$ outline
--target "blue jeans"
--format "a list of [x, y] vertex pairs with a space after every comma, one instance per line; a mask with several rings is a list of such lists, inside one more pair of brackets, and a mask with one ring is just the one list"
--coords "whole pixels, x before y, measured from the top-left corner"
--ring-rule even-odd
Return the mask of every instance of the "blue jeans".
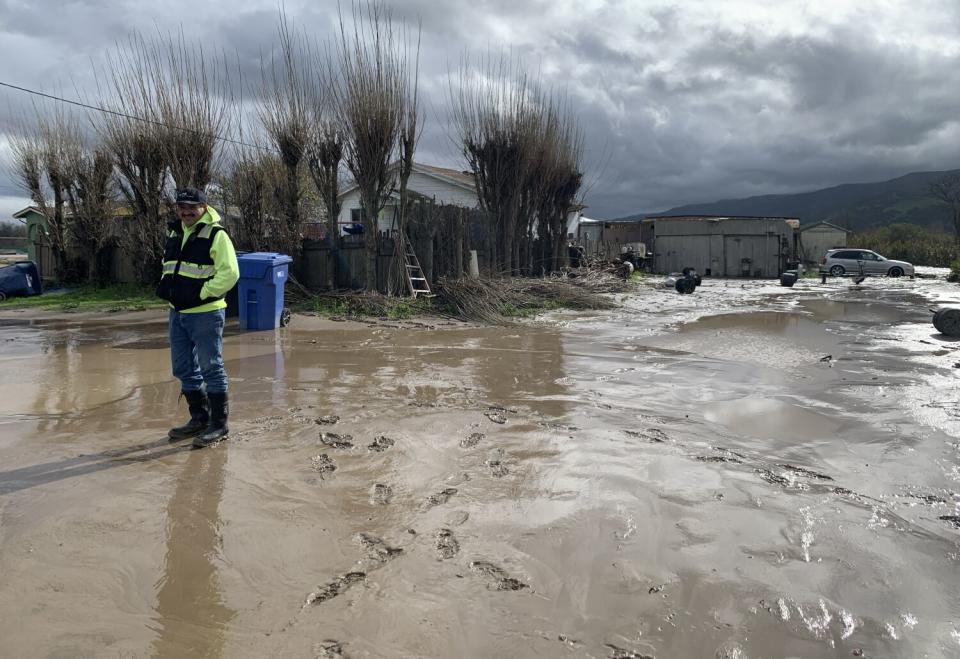
[[172, 309], [169, 312], [169, 335], [173, 375], [181, 381], [183, 392], [198, 391], [205, 383], [207, 393], [227, 393], [227, 380], [222, 355], [222, 337], [225, 320], [225, 309], [198, 313], [181, 313]]

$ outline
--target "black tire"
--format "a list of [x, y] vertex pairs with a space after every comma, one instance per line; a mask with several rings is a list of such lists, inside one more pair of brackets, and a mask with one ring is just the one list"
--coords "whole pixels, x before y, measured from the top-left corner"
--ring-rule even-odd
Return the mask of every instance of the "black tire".
[[797, 280], [797, 276], [792, 273], [783, 273], [780, 278], [780, 282], [781, 286], [787, 287], [791, 287], [795, 284]]
[[694, 292], [695, 288], [695, 283], [691, 278], [684, 277], [677, 279], [675, 286], [676, 291], [681, 294], [690, 294]]
[[288, 326], [291, 320], [291, 312], [289, 308], [285, 308], [281, 311], [280, 320], [280, 326], [284, 327]]
[[695, 283], [698, 287], [702, 285], [702, 277], [698, 274], [694, 274], [694, 279]]
[[888, 272], [888, 276], [894, 278], [898, 278], [903, 276], [904, 272], [902, 268], [898, 267], [892, 267]]
[[830, 275], [836, 277], [843, 276], [846, 272], [844, 267], [840, 265], [834, 265], [829, 269]]
[[960, 309], [956, 308], [946, 308], [938, 311], [934, 316], [933, 323], [935, 328], [941, 333], [947, 336], [956, 337], [960, 337]]

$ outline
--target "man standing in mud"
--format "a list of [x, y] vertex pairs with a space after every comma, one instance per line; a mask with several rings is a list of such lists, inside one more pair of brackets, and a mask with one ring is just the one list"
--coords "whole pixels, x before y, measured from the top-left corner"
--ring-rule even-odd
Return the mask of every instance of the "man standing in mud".
[[226, 303], [224, 297], [239, 279], [239, 268], [234, 248], [216, 210], [207, 205], [205, 194], [194, 188], [183, 188], [176, 191], [176, 207], [179, 221], [171, 222], [164, 253], [162, 278], [157, 288], [157, 295], [170, 303], [169, 332], [173, 375], [180, 380], [182, 393], [188, 404], [190, 419], [185, 425], [173, 428], [168, 433], [171, 442], [193, 437], [193, 447], [202, 448], [223, 438], [228, 434], [228, 413], [227, 379], [222, 356], [222, 336], [225, 320]]

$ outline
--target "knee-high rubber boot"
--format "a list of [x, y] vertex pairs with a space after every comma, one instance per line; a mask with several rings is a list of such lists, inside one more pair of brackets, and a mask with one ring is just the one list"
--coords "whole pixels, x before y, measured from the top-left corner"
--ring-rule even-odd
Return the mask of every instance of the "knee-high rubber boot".
[[197, 435], [205, 431], [209, 424], [209, 410], [207, 396], [203, 391], [184, 391], [181, 395], [187, 400], [190, 416], [190, 420], [184, 425], [169, 429], [168, 436], [171, 441], [176, 441]]
[[210, 405], [210, 415], [209, 424], [205, 431], [200, 435], [194, 438], [192, 445], [196, 448], [202, 448], [225, 438], [229, 432], [227, 424], [229, 412], [227, 393], [208, 393], [208, 397]]

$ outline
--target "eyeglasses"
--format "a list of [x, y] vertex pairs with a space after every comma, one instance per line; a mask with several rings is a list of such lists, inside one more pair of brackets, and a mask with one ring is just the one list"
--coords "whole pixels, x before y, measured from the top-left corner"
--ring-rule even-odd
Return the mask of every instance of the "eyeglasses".
[[178, 211], [190, 211], [199, 210], [200, 206], [197, 204], [193, 204], [177, 203], [176, 206]]

